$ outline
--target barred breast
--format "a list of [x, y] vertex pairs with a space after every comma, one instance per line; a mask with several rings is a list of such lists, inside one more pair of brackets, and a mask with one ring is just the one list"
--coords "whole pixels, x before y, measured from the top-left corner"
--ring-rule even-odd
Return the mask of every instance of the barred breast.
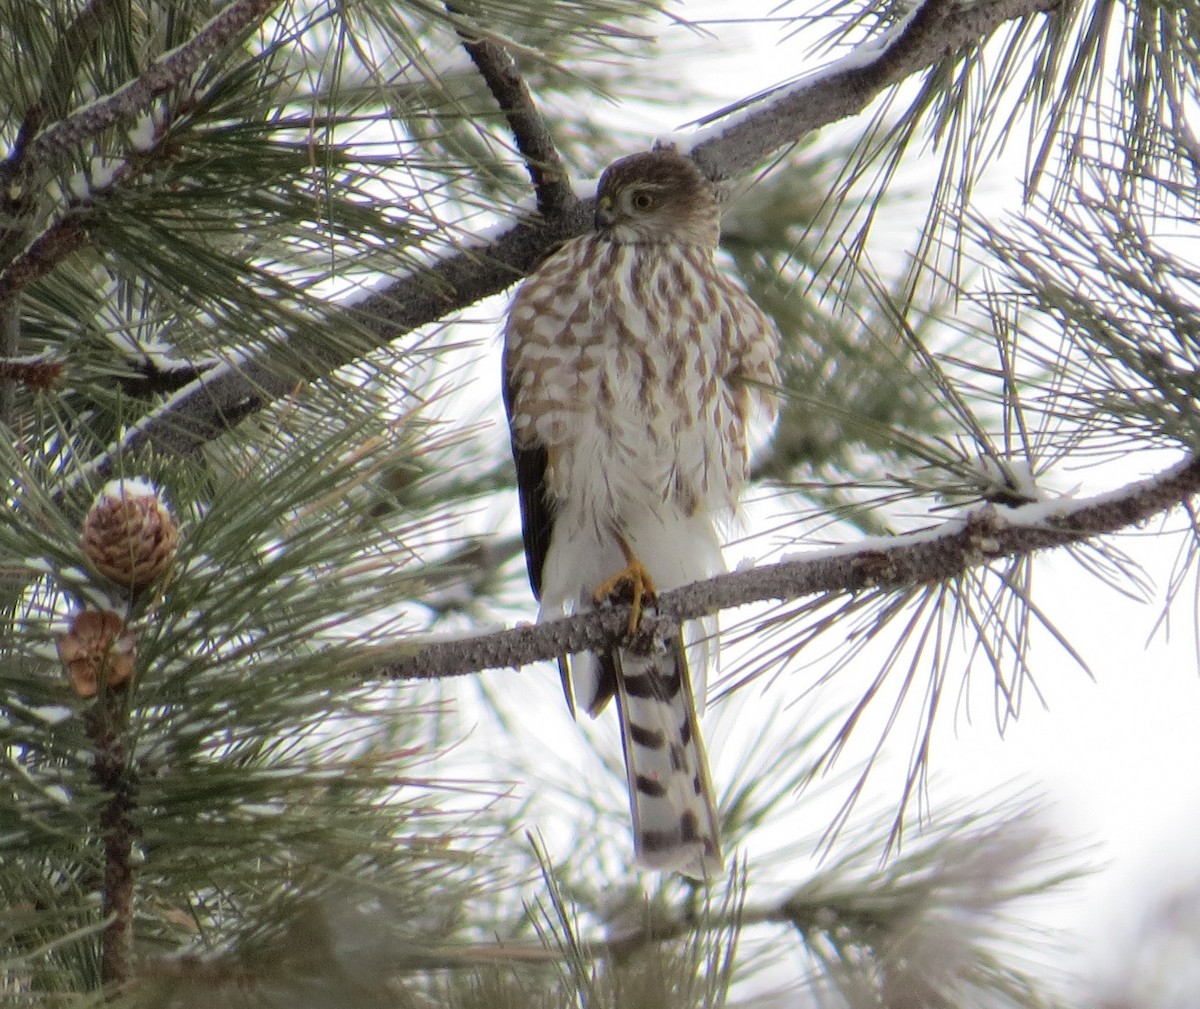
[[538, 272], [541, 283], [523, 288], [509, 315], [522, 334], [518, 343], [510, 339], [509, 366], [515, 378], [513, 424], [518, 441], [545, 446], [549, 452], [548, 486], [558, 505], [555, 521], [579, 530], [587, 528], [628, 530], [643, 512], [668, 510], [674, 518], [733, 509], [746, 471], [745, 423], [747, 391], [731, 386], [733, 336], [740, 322], [717, 296], [721, 291], [709, 253], [695, 246], [620, 244], [589, 235], [568, 245]]
[[[617, 227], [567, 243], [536, 270], [510, 307], [505, 345], [506, 399], [513, 436], [531, 578], [545, 616], [595, 606], [599, 585], [607, 595], [613, 575], [664, 591], [712, 575], [724, 568], [715, 520], [734, 508], [747, 471], [747, 419], [758, 389], [775, 381], [775, 330], [744, 292], [715, 269], [712, 246], [678, 241], [615, 240]], [[683, 635], [636, 649], [618, 643], [602, 655], [582, 654], [559, 659], [565, 685], [575, 705], [595, 715], [615, 696], [625, 757], [637, 856], [642, 865], [706, 878], [722, 871], [719, 822], [696, 711], [704, 703], [708, 627], [688, 626]]]

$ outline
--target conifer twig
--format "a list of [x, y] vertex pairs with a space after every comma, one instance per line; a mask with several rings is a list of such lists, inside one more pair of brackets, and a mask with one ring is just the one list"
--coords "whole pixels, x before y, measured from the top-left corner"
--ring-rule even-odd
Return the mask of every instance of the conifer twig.
[[[56, 119], [65, 114], [68, 101], [77, 77], [76, 71], [100, 37], [104, 21], [118, 5], [114, 0], [89, 0], [59, 38], [39, 94], [26, 108], [11, 153], [0, 165], [0, 216], [5, 221], [0, 231], [0, 257], [6, 262], [27, 244], [36, 210], [33, 188], [27, 184], [33, 166], [29, 159], [38, 130], [47, 119]], [[15, 348], [5, 353], [16, 354]], [[3, 299], [13, 296], [10, 291]]]
[[[87, 236], [88, 213], [77, 202], [31, 241], [30, 190], [36, 188], [30, 182], [38, 170], [70, 152], [77, 144], [141, 112], [156, 96], [182, 83], [210, 56], [269, 13], [278, 0], [238, 0], [213, 17], [190, 41], [171, 50], [135, 79], [107, 97], [85, 105], [38, 132], [46, 117], [63, 115], [70, 90], [57, 78], [51, 77], [44, 84], [41, 95], [27, 111], [13, 148], [0, 165], [0, 210], [8, 223], [0, 231], [0, 251], [7, 263], [0, 277], [0, 303], [10, 300], [85, 244]], [[51, 65], [57, 72], [63, 64], [75, 67], [100, 36], [104, 18], [110, 15], [110, 0], [91, 0], [63, 35]]]
[[26, 287], [49, 273], [59, 264], [84, 245], [87, 238], [88, 224], [86, 211], [75, 209], [56, 221], [32, 241], [25, 249], [0, 271], [0, 304], [5, 304]]
[[[1046, 501], [1011, 510], [987, 505], [961, 519], [948, 521], [939, 529], [872, 540], [862, 547], [814, 551], [811, 556], [725, 574], [660, 594], [655, 613], [645, 613], [632, 648], [677, 634], [681, 622], [750, 603], [791, 600], [818, 594], [855, 592], [875, 588], [897, 588], [951, 580], [970, 569], [999, 559], [1026, 555], [1125, 530], [1167, 513], [1200, 494], [1200, 457], [1194, 456], [1155, 477], [1094, 498], [1063, 501], [1052, 507]], [[622, 641], [630, 614], [627, 606], [615, 605], [547, 622], [471, 637], [404, 645], [404, 654], [379, 664], [370, 675], [394, 679], [431, 679], [471, 674], [486, 669], [514, 667], [575, 652], [603, 650]]]
[[[886, 61], [887, 73], [881, 74], [871, 59], [829, 75], [815, 74], [805, 85], [803, 102], [788, 100], [794, 89], [764, 100], [726, 126], [712, 130], [692, 152], [712, 177], [729, 177], [745, 166], [760, 162], [805, 133], [850, 114], [845, 105], [833, 101], [834, 96], [854, 91], [865, 103], [879, 91], [968, 44], [981, 41], [1002, 25], [1056, 8], [1058, 0], [980, 0], [965, 11], [956, 10], [950, 16], [918, 20], [898, 50], [884, 49], [877, 58]], [[568, 201], [565, 211], [539, 228], [522, 221], [473, 246], [435, 259], [428, 268], [403, 276], [344, 309], [348, 316], [370, 333], [382, 346], [418, 328], [444, 318], [510, 286], [560, 242], [592, 227], [589, 203]], [[293, 391], [297, 375], [283, 380], [268, 350], [230, 370], [207, 376], [173, 398], [169, 408], [149, 417], [97, 462], [93, 471], [102, 476], [111, 473], [117, 457], [127, 451], [148, 447], [171, 453], [189, 454], [239, 420]], [[342, 353], [319, 352], [293, 353], [290, 360], [307, 359], [314, 380], [350, 362], [356, 357], [348, 341]], [[771, 130], [740, 126], [773, 118], [779, 121]]]
[[110, 688], [102, 691], [87, 717], [87, 729], [94, 746], [93, 777], [109, 798], [101, 809], [98, 826], [103, 848], [101, 912], [106, 923], [101, 934], [101, 980], [104, 985], [118, 988], [129, 980], [133, 947], [133, 869], [131, 857], [134, 829], [129, 815], [133, 805], [132, 784], [126, 763], [125, 740], [126, 716], [122, 689]]
[[[42, 354], [21, 358], [5, 356], [0, 358], [0, 391], [16, 385], [22, 385], [30, 389], [41, 390], [51, 388], [61, 377], [65, 370], [65, 363], [62, 359], [46, 354]], [[11, 304], [0, 305], [0, 324], [7, 330], [12, 325], [17, 316], [19, 306]]]
[[[544, 218], [556, 218], [574, 198], [562, 163], [547, 125], [537, 108], [511, 54], [499, 43], [458, 23], [456, 29], [465, 49], [506, 118], [518, 149], [524, 160], [534, 188], [538, 210]], [[454, 4], [447, 4], [448, 11], [457, 17], [463, 14]]]
[[[266, 17], [278, 5], [278, 0], [235, 0], [215, 15], [187, 42], [172, 49], [148, 66], [139, 76], [108, 96], [83, 106], [30, 139], [27, 145], [14, 151], [9, 161], [19, 158], [21, 166], [26, 172], [34, 171], [72, 150], [78, 143], [132, 117], [146, 108], [155, 97], [183, 82], [209, 58], [239, 35]], [[0, 168], [0, 178], [6, 179], [6, 173]]]
[[977, 3], [964, 10], [952, 0], [925, 0], [873, 59], [862, 60], [858, 52], [792, 85], [778, 88], [753, 103], [736, 103], [734, 109], [746, 108], [727, 126], [695, 143], [689, 153], [713, 179], [724, 179], [743, 173], [762, 161], [766, 155], [780, 149], [812, 130], [861, 112], [880, 92], [966, 46], [981, 41], [1006, 22], [1056, 10], [1060, 0], [996, 0], [990, 3]]
[[[346, 309], [347, 315], [364, 331], [377, 337], [381, 346], [397, 336], [505, 289], [530, 270], [540, 257], [561, 241], [591, 227], [590, 205], [578, 200], [556, 219], [539, 225], [523, 222], [505, 231], [486, 246], [453, 254], [372, 294]], [[361, 345], [349, 341], [313, 348], [286, 373], [277, 368], [268, 352], [214, 368], [173, 396], [169, 404], [128, 429], [123, 439], [91, 465], [89, 473], [100, 479], [111, 476], [121, 456], [147, 448], [173, 455], [190, 455], [243, 418], [294, 392], [299, 380], [316, 380], [355, 360]]]
[[21, 369], [19, 363], [15, 363], [6, 370], [3, 362], [15, 362], [20, 344], [20, 301], [10, 301], [6, 303], [0, 300], [0, 425], [10, 426], [12, 421], [14, 398], [14, 381], [20, 381], [29, 371]]

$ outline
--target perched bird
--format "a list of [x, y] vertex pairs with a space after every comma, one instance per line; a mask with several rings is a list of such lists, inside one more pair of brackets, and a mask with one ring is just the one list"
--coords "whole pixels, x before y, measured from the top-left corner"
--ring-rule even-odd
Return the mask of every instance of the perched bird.
[[[504, 394], [517, 473], [528, 573], [544, 619], [594, 607], [609, 599], [632, 599], [631, 631], [655, 594], [725, 570], [715, 522], [735, 508], [748, 468], [747, 427], [755, 407], [773, 417], [779, 340], [774, 324], [714, 262], [719, 235], [718, 192], [690, 158], [664, 148], [618, 160], [604, 172], [598, 188], [594, 232], [566, 242], [538, 266], [516, 293], [508, 312], [504, 351]], [[596, 716], [615, 695], [622, 734], [638, 863], [703, 879], [722, 870], [717, 814], [694, 699], [704, 700], [705, 669], [691, 676], [682, 638], [641, 653], [629, 647], [560, 659], [568, 701]]]

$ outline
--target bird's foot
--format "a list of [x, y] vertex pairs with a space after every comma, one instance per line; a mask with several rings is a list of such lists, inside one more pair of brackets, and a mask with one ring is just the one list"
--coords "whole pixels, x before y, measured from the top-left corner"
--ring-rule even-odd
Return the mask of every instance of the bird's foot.
[[653, 601], [656, 591], [652, 578], [647, 570], [631, 551], [626, 551], [627, 566], [595, 589], [593, 597], [596, 604], [608, 601], [630, 601], [631, 609], [628, 624], [628, 633], [633, 636], [640, 624], [644, 605]]

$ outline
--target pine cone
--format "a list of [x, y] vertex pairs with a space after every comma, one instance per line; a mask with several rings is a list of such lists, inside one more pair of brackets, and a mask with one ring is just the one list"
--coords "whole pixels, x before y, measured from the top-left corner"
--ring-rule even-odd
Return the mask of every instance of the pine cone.
[[178, 529], [172, 516], [153, 486], [142, 481], [114, 481], [103, 489], [85, 519], [81, 539], [83, 549], [97, 570], [119, 584], [137, 590], [150, 585], [167, 571], [173, 561], [178, 538]]
[[83, 610], [72, 617], [68, 632], [58, 638], [57, 645], [59, 656], [64, 663], [76, 692], [83, 698], [95, 697], [102, 674], [108, 687], [118, 687], [128, 681], [133, 673], [135, 661], [135, 639], [120, 616], [113, 612]]

